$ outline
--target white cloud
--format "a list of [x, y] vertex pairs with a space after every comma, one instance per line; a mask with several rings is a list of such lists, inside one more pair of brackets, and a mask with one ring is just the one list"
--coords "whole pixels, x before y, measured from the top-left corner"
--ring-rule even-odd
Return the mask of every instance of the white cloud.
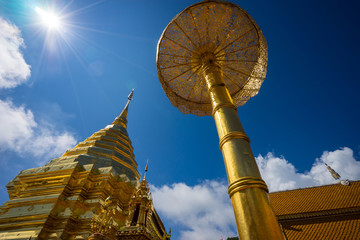
[[360, 161], [357, 161], [354, 156], [353, 150], [347, 147], [342, 148], [332, 152], [324, 151], [321, 157], [315, 161], [309, 174], [313, 177], [317, 184], [320, 185], [326, 184], [334, 182], [333, 178], [331, 176], [326, 168], [323, 163], [324, 162], [331, 166], [335, 171], [341, 175], [342, 179], [356, 180], [360, 180]]
[[281, 157], [277, 157], [272, 154], [273, 153], [269, 153], [264, 157], [260, 154], [256, 159], [259, 169], [261, 173], [262, 177], [267, 184], [270, 191], [283, 190], [315, 185], [312, 177], [307, 174], [302, 173], [298, 173], [296, 169], [293, 164], [289, 163], [285, 158]]
[[330, 184], [337, 182], [333, 178], [324, 164], [325, 162], [341, 175], [343, 179], [356, 180], [360, 179], [360, 161], [357, 161], [354, 157], [352, 149], [345, 147], [331, 152], [325, 151], [319, 159], [316, 159], [310, 171], [303, 173], [299, 173], [296, 169], [294, 165], [289, 162], [283, 157], [276, 157], [273, 153], [268, 153], [264, 158], [261, 154], [256, 158], [261, 174], [268, 186], [270, 191], [275, 191], [293, 189], [303, 187], [315, 186], [319, 185]]
[[29, 155], [38, 159], [38, 164], [40, 165], [48, 161], [54, 157], [58, 157], [68, 149], [74, 146], [76, 141], [73, 135], [68, 132], [62, 132], [56, 131], [50, 123], [42, 121], [36, 122], [33, 114], [31, 110], [27, 109], [23, 106], [16, 106], [9, 100], [6, 101], [0, 100], [0, 146], [0, 150], [3, 151], [8, 150], [13, 151], [22, 156]]
[[[0, 151], [12, 151], [23, 157], [36, 157], [38, 165], [41, 165], [52, 158], [60, 155], [76, 143], [74, 136], [70, 133], [66, 131], [61, 132], [57, 131], [53, 125], [46, 121], [36, 121], [31, 110], [27, 109], [23, 106], [15, 106], [11, 100], [0, 100]], [[25, 46], [19, 29], [14, 25], [1, 18], [0, 19], [0, 76], [0, 88], [13, 88], [25, 82], [30, 77], [30, 66], [26, 63], [20, 50], [20, 48]]]
[[29, 78], [30, 74], [30, 66], [26, 63], [20, 50], [20, 48], [25, 46], [22, 38], [20, 30], [14, 25], [8, 22], [0, 17], [0, 56], [0, 88], [12, 88], [17, 86], [24, 82]]
[[[227, 184], [223, 181], [207, 180], [195, 186], [189, 186], [184, 183], [175, 183], [169, 186], [165, 185], [159, 187], [151, 186], [155, 206], [162, 218], [166, 219], [178, 229], [180, 240], [190, 239], [205, 240], [219, 240], [222, 235], [224, 239], [232, 236], [236, 236], [236, 230], [235, 221], [231, 204], [227, 192]], [[345, 147], [334, 151], [325, 151], [320, 158], [316, 159], [310, 171], [303, 173], [298, 172], [292, 163], [288, 162], [284, 157], [276, 157], [273, 153], [269, 153], [264, 157], [260, 155], [256, 158], [261, 173], [263, 178], [268, 184], [270, 191], [286, 190], [290, 189], [335, 183], [336, 182], [332, 177], [323, 162], [325, 162], [339, 173], [343, 179], [356, 180], [360, 180], [360, 162], [354, 158], [353, 151], [349, 148]]]
[[165, 185], [159, 188], [151, 186], [155, 207], [159, 211], [161, 216], [168, 219], [181, 230], [179, 240], [191, 239], [204, 240], [219, 239], [222, 235], [226, 240], [226, 236], [236, 236], [236, 231], [235, 220], [230, 200], [227, 194], [227, 186], [224, 182], [212, 181], [204, 181], [203, 183], [193, 186], [189, 186], [184, 183], [176, 183], [169, 186]]

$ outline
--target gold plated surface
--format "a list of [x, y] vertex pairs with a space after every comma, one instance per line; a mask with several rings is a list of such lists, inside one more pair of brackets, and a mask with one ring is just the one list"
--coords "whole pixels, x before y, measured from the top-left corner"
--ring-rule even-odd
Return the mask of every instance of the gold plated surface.
[[282, 235], [274, 213], [271, 207], [267, 193], [268, 189], [260, 174], [250, 147], [250, 141], [244, 131], [237, 113], [237, 107], [243, 105], [251, 97], [257, 94], [266, 74], [267, 58], [267, 47], [265, 39], [259, 27], [245, 11], [231, 2], [210, 0], [195, 4], [185, 9], [171, 21], [164, 31], [159, 41], [157, 56], [158, 73], [161, 84], [171, 103], [184, 113], [191, 113], [199, 116], [212, 115], [215, 121], [220, 141], [219, 146], [222, 152], [229, 183], [229, 193], [232, 203], [240, 239], [253, 240], [282, 239]]
[[146, 180], [146, 174], [148, 167], [147, 163], [145, 171], [144, 177], [139, 186], [132, 196], [129, 203], [129, 213], [126, 225], [122, 227], [117, 233], [117, 239], [126, 240], [169, 240], [171, 236], [171, 232], [167, 233], [165, 228], [155, 210], [152, 202], [152, 198], [148, 182]]
[[250, 143], [250, 140], [246, 134], [241, 132], [231, 132], [222, 137], [221, 141], [220, 139], [219, 147], [221, 151], [223, 145], [228, 141], [232, 139], [237, 138], [243, 139]]
[[165, 29], [159, 41], [157, 52], [157, 63], [159, 79], [164, 90], [173, 105], [178, 107], [180, 111], [186, 114], [190, 113], [200, 116], [212, 114], [211, 102], [205, 82], [202, 77], [202, 64], [205, 58], [209, 58], [222, 68], [225, 83], [234, 102], [237, 107], [246, 103], [250, 97], [256, 96], [266, 75], [267, 57], [267, 46], [266, 41], [260, 29], [253, 19], [242, 9], [233, 3], [222, 1], [204, 1], [186, 8], [171, 21]]
[[97, 235], [96, 234], [105, 236], [111, 232], [110, 230], [111, 230], [113, 222], [116, 217], [116, 205], [112, 205], [112, 200], [110, 196], [105, 200], [103, 205], [100, 205], [100, 208], [97, 213], [93, 215], [90, 226], [90, 231], [93, 235]]
[[253, 177], [242, 177], [231, 183], [228, 188], [228, 192], [230, 197], [236, 192], [243, 190], [247, 188], [255, 187], [257, 188], [261, 188], [268, 192], [268, 190], [267, 186], [263, 180], [259, 178]]
[[231, 106], [232, 100], [228, 90], [223, 80], [221, 68], [217, 65], [213, 63], [208, 62], [203, 65], [203, 76], [205, 80], [214, 111], [214, 117], [220, 141], [219, 145], [222, 152], [229, 183], [229, 193], [232, 203], [240, 239], [254, 240], [255, 239], [262, 240], [269, 239], [282, 239], [281, 232], [274, 213], [272, 210], [267, 194], [268, 190], [266, 184], [261, 178], [256, 162], [251, 150], [250, 141], [244, 131], [236, 110]]
[[[120, 115], [108, 126], [95, 133], [84, 141], [79, 143], [76, 147], [67, 151], [62, 157], [53, 159], [44, 166], [21, 171], [7, 186], [10, 199], [0, 207], [0, 239], [22, 240], [27, 239], [72, 239], [113, 240], [117, 239], [116, 233], [121, 227], [125, 226], [129, 212], [129, 203], [133, 194], [137, 191], [140, 179], [131, 142], [127, 132], [127, 115], [129, 102], [132, 98], [133, 92], [128, 97], [128, 102]], [[164, 240], [169, 238], [159, 216], [157, 222], [163, 233], [162, 238], [158, 237], [159, 233], [155, 230], [149, 233], [152, 240]], [[151, 209], [155, 214], [156, 212], [152, 204]]]

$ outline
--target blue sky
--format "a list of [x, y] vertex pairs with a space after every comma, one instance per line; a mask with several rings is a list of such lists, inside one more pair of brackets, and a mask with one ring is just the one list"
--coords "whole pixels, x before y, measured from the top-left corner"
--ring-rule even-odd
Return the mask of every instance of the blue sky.
[[[214, 122], [211, 117], [199, 117], [183, 114], [170, 104], [159, 83], [155, 62], [157, 41], [165, 27], [176, 14], [196, 1], [155, 0], [151, 1], [40, 1], [0, 0], [0, 203], [7, 201], [6, 184], [18, 174], [20, 170], [42, 165], [113, 121], [125, 105], [129, 92], [135, 87], [134, 99], [129, 107], [128, 128], [141, 174], [149, 158], [149, 171], [146, 179], [151, 183], [155, 204], [167, 227], [171, 227], [175, 239], [187, 239], [207, 233], [211, 234], [209, 239], [220, 239], [220, 235], [233, 236], [236, 232], [226, 191], [226, 175]], [[268, 73], [259, 94], [239, 109], [239, 114], [264, 178], [272, 191], [332, 183], [332, 179], [321, 161], [327, 162], [344, 178], [360, 180], [360, 128], [359, 63], [360, 21], [357, 13], [358, 5], [356, 1], [286, 1], [260, 1], [234, 1], [251, 15], [263, 31], [269, 47]], [[62, 29], [50, 31], [40, 20], [35, 8], [52, 9], [60, 15], [63, 25]], [[174, 201], [184, 199], [174, 206]]]

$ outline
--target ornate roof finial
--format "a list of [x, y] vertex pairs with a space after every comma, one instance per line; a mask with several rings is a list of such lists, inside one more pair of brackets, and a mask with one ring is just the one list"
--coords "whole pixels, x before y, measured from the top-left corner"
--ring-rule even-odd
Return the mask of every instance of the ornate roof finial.
[[337, 180], [341, 178], [341, 176], [333, 169], [326, 163], [324, 161], [324, 163], [334, 179]]
[[131, 101], [133, 97], [133, 94], [134, 90], [133, 88], [131, 92], [128, 96], [128, 100]]
[[146, 180], [146, 174], [148, 170], [148, 164], [149, 160], [147, 160], [147, 165], [146, 163], [145, 171], [144, 175], [143, 180]]
[[119, 116], [114, 120], [113, 124], [119, 124], [125, 127], [126, 128], [127, 119], [128, 107], [130, 102], [133, 98], [134, 89], [132, 89], [132, 90], [128, 96], [128, 100], [123, 110]]

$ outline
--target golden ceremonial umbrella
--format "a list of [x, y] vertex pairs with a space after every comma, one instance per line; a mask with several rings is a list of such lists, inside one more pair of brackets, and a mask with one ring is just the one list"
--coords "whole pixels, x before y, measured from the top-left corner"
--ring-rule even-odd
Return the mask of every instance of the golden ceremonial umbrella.
[[212, 115], [215, 121], [220, 141], [219, 146], [223, 155], [229, 183], [229, 193], [233, 206], [240, 239], [282, 239], [282, 235], [274, 213], [269, 202], [267, 186], [261, 177], [250, 147], [250, 141], [243, 129], [237, 113], [237, 107], [246, 103], [249, 99], [257, 94], [266, 75], [267, 57], [267, 45], [261, 30], [249, 14], [235, 4], [225, 1], [208, 0], [197, 3], [185, 9], [172, 20], [165, 29], [158, 43], [157, 56], [157, 66], [159, 79], [164, 90], [172, 104], [185, 114], [191, 113], [199, 116]]

